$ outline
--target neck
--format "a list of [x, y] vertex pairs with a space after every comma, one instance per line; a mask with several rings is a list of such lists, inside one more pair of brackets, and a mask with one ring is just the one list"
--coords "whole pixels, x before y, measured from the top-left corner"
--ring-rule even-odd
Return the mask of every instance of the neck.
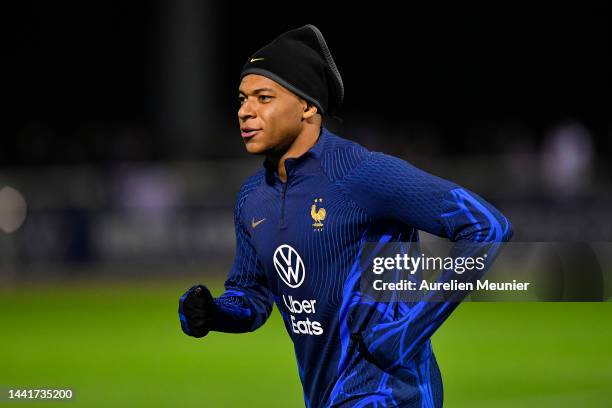
[[298, 157], [307, 152], [310, 148], [316, 144], [321, 130], [320, 126], [314, 127], [308, 126], [295, 139], [288, 149], [279, 156], [270, 158], [273, 162], [277, 163], [277, 167], [279, 178], [284, 182], [288, 181], [285, 167], [285, 159]]

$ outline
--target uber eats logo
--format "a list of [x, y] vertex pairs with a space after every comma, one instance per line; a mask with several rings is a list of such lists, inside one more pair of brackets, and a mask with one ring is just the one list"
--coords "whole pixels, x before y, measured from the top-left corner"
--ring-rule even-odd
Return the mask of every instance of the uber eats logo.
[[[297, 334], [318, 335], [323, 334], [323, 329], [320, 322], [310, 319], [316, 315], [316, 299], [304, 300], [297, 300], [291, 295], [286, 297], [283, 293], [283, 301], [290, 314], [291, 324], [293, 332]], [[276, 272], [284, 283], [291, 288], [295, 289], [301, 286], [305, 278], [305, 266], [299, 254], [294, 248], [286, 244], [282, 244], [274, 251], [273, 261]]]

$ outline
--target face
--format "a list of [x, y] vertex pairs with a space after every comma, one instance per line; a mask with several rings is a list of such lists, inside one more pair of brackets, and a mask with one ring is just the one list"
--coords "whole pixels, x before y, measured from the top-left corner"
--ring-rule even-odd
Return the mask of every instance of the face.
[[252, 154], [273, 154], [287, 149], [303, 129], [303, 122], [305, 111], [308, 107], [308, 103], [274, 81], [263, 76], [252, 74], [244, 76], [239, 87], [239, 99], [240, 107], [238, 111], [239, 124], [241, 129], [241, 134], [246, 146], [247, 151]]

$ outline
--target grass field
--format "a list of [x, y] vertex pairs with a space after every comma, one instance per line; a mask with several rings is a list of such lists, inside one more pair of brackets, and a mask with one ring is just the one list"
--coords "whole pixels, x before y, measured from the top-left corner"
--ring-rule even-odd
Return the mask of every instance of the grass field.
[[[5, 406], [116, 407], [130, 406], [167, 407], [302, 407], [303, 401], [292, 347], [277, 310], [266, 324], [254, 333], [235, 335], [214, 333], [203, 339], [188, 338], [181, 332], [177, 316], [177, 299], [194, 281], [166, 281], [143, 284], [90, 283], [77, 285], [43, 286], [0, 292], [0, 387], [69, 388], [75, 392], [74, 400], [69, 402], [0, 402]], [[460, 306], [434, 337], [434, 347], [442, 372], [445, 388], [445, 407], [558, 407], [567, 406], [604, 407], [612, 401], [612, 303], [467, 303]], [[214, 294], [218, 296], [221, 285], [213, 285]]]

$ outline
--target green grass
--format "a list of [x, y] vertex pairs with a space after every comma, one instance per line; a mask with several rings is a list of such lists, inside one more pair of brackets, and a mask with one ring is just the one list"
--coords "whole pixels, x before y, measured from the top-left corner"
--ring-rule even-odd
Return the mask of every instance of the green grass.
[[[276, 310], [266, 325], [254, 333], [235, 335], [214, 333], [201, 340], [182, 335], [177, 316], [177, 298], [191, 285], [192, 281], [150, 282], [146, 285], [104, 283], [38, 287], [0, 292], [0, 387], [56, 388], [61, 387], [73, 389], [76, 397], [72, 402], [0, 403], [9, 406], [112, 407], [135, 406], [165, 407], [188, 406], [211, 407], [302, 407], [303, 402], [292, 345]], [[514, 407], [605, 406], [612, 396], [612, 303], [467, 303], [460, 306], [434, 337], [434, 347], [442, 372], [445, 388], [445, 407]], [[217, 296], [220, 289], [218, 285], [212, 289]]]

